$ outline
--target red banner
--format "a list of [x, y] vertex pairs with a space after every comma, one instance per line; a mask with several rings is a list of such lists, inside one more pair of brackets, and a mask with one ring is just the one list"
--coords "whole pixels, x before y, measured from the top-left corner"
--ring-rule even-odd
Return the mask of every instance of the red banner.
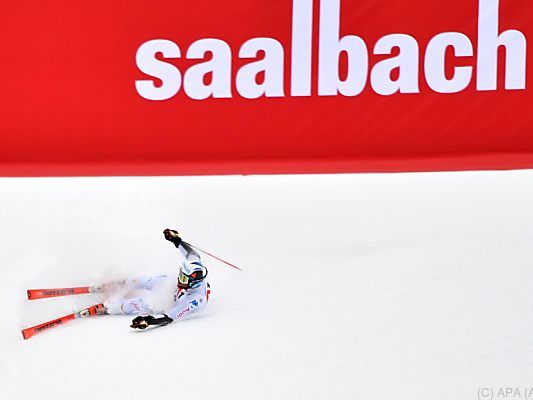
[[0, 18], [2, 86], [0, 132], [0, 176], [50, 175], [138, 175], [392, 171], [533, 168], [533, 97], [530, 87], [532, 62], [527, 40], [533, 37], [533, 4], [526, 0], [387, 0], [304, 0], [264, 1], [252, 0], [179, 2], [173, 1], [94, 1], [89, 3], [52, 1], [16, 1], [4, 5]]

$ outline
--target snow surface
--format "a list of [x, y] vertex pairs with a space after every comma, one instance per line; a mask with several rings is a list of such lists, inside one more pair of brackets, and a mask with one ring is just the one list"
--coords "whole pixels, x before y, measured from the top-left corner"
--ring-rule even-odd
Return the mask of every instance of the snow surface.
[[[203, 399], [476, 399], [479, 387], [533, 385], [533, 171], [497, 172], [299, 176], [22, 179], [0, 179], [0, 298], [2, 322], [0, 326], [0, 399], [143, 399], [176, 398]], [[35, 301], [25, 301], [25, 289], [89, 284], [125, 276], [171, 272], [177, 269], [177, 250], [162, 238], [162, 229], [176, 226], [185, 239], [245, 268], [241, 273], [207, 258], [213, 295], [206, 310], [191, 319], [142, 333], [129, 329], [130, 317], [102, 317], [75, 321], [23, 341], [19, 330], [99, 301], [94, 295]]]

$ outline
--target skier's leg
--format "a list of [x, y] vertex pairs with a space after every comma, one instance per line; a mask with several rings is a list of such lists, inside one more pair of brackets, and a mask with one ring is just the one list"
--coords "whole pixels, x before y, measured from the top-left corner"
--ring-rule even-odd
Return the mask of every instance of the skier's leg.
[[154, 312], [141, 296], [135, 298], [127, 299], [107, 300], [104, 304], [106, 309], [106, 313], [112, 315], [139, 315], [141, 314], [146, 315], [153, 314]]
[[162, 275], [154, 277], [145, 276], [141, 276], [137, 278], [131, 280], [131, 284], [133, 285], [133, 289], [139, 289], [152, 290], [162, 284], [161, 283], [165, 282], [169, 275]]
[[93, 287], [95, 292], [113, 292], [125, 288], [129, 290], [137, 290], [139, 289], [152, 290], [165, 281], [168, 277], [168, 275], [162, 275], [154, 277], [146, 276], [141, 276], [134, 278], [130, 278], [122, 280], [117, 281], [113, 281]]

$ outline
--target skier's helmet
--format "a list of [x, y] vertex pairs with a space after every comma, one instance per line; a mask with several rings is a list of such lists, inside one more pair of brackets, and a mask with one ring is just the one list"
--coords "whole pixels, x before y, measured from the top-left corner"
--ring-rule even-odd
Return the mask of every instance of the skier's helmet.
[[207, 275], [207, 270], [200, 261], [185, 261], [180, 268], [178, 279], [178, 287], [182, 289], [190, 289], [199, 287]]

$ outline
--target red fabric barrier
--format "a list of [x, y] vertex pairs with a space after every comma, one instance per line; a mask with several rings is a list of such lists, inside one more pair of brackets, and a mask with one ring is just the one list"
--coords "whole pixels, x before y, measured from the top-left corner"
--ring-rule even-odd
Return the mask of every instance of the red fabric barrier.
[[180, 2], [165, 0], [148, 3], [139, 0], [83, 3], [52, 0], [10, 2], [0, 14], [2, 95], [0, 99], [0, 176], [132, 175], [405, 171], [533, 168], [533, 97], [530, 87], [532, 63], [528, 40], [533, 37], [533, 4], [526, 0], [410, 0], [304, 0], [264, 1], [252, 0]]

